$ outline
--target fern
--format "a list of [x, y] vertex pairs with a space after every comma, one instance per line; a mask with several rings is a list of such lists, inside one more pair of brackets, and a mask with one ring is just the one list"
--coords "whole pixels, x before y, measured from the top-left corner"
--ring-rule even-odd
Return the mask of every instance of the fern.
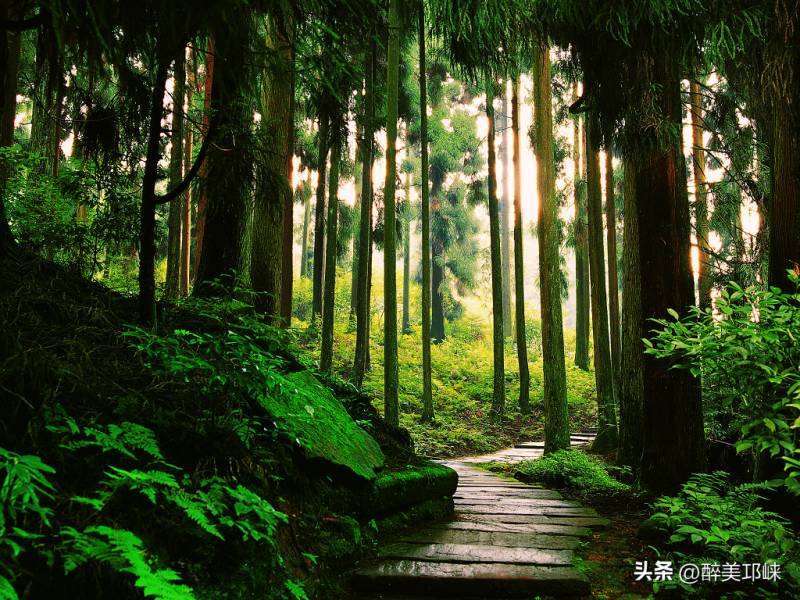
[[52, 510], [42, 505], [42, 499], [53, 500], [55, 489], [48, 479], [48, 475], [53, 475], [56, 471], [35, 455], [22, 455], [0, 448], [0, 470], [5, 472], [3, 483], [0, 487], [0, 535], [4, 528], [3, 512], [13, 519], [20, 513], [31, 512], [37, 514], [45, 525], [49, 525], [49, 520]]
[[63, 442], [61, 446], [70, 450], [92, 447], [98, 448], [103, 452], [117, 452], [129, 458], [137, 460], [136, 452], [141, 452], [159, 463], [164, 460], [154, 433], [151, 429], [136, 423], [128, 422], [117, 424], [87, 426], [82, 429], [71, 417], [65, 417], [61, 424], [47, 426], [50, 431], [61, 434], [66, 437], [81, 438]]
[[1, 575], [0, 576], [0, 600], [19, 600], [18, 596], [15, 591], [10, 581]]
[[106, 564], [116, 571], [133, 575], [135, 579], [134, 584], [141, 589], [145, 597], [152, 597], [158, 600], [194, 600], [195, 597], [190, 587], [180, 583], [180, 576], [175, 571], [168, 569], [153, 569], [151, 565], [152, 560], [146, 555], [141, 539], [130, 531], [103, 526], [93, 526], [80, 531], [70, 527], [62, 528], [61, 532], [65, 571], [68, 573], [90, 560]]
[[309, 600], [302, 583], [291, 580], [284, 581], [284, 585], [291, 595], [294, 600]]

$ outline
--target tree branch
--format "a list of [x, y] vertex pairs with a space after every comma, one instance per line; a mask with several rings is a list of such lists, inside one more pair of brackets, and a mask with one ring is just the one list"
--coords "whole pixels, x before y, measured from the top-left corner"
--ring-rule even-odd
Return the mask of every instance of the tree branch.
[[213, 134], [213, 127], [210, 127], [197, 156], [191, 168], [187, 173], [183, 180], [172, 190], [162, 195], [156, 195], [154, 199], [155, 205], [164, 204], [176, 198], [186, 191], [193, 180], [199, 171], [205, 159]]

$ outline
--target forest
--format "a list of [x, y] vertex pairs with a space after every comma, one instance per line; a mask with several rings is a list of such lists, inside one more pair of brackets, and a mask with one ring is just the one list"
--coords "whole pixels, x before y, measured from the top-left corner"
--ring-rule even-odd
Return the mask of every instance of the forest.
[[0, 0], [0, 599], [237, 599], [628, 598], [799, 598], [800, 578], [800, 3], [790, 0], [142, 0]]

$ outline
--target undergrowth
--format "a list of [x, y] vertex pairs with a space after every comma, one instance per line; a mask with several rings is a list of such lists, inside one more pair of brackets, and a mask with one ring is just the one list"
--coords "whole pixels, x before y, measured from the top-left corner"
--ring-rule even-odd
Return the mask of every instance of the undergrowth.
[[[512, 445], [517, 441], [542, 438], [543, 432], [543, 368], [540, 352], [540, 322], [534, 319], [528, 319], [531, 415], [520, 415], [518, 404], [519, 382], [517, 357], [510, 339], [505, 344], [506, 415], [499, 421], [490, 415], [493, 375], [491, 322], [467, 306], [462, 317], [446, 325], [447, 339], [441, 343], [432, 345], [432, 382], [435, 419], [432, 423], [421, 422], [422, 405], [421, 328], [419, 320], [420, 285], [412, 280], [410, 301], [412, 318], [410, 333], [398, 335], [400, 425], [411, 432], [418, 454], [434, 458], [487, 453]], [[571, 357], [574, 353], [574, 334], [565, 331], [567, 362], [567, 392], [571, 430], [576, 431], [595, 424], [597, 418], [594, 374], [574, 367]], [[355, 346], [355, 325], [350, 319], [350, 274], [341, 270], [337, 275], [335, 310], [334, 371], [344, 378], [350, 378]], [[365, 377], [364, 392], [375, 399], [374, 404], [379, 410], [383, 410], [383, 322], [380, 301], [382, 284], [379, 277], [373, 285], [373, 306], [370, 334], [370, 368]], [[301, 334], [300, 345], [306, 351], [306, 364], [313, 364], [319, 357], [318, 333], [309, 321], [296, 320], [292, 323]], [[310, 320], [311, 281], [302, 279], [295, 283], [295, 313]]]
[[758, 564], [760, 568], [773, 563], [779, 565], [779, 580], [768, 582], [759, 577], [756, 581], [743, 580], [744, 572], [740, 572], [738, 580], [719, 578], [703, 585], [690, 585], [675, 577], [670, 581], [654, 582], [654, 591], [664, 588], [679, 588], [682, 596], [742, 598], [796, 598], [800, 592], [800, 547], [789, 523], [780, 515], [763, 509], [764, 497], [773, 490], [770, 483], [733, 484], [726, 473], [718, 471], [713, 473], [695, 474], [682, 487], [677, 495], [660, 497], [653, 505], [654, 513], [647, 524], [654, 537], [660, 560], [672, 560], [674, 564], [738, 564], [741, 571], [744, 565]]
[[515, 465], [515, 476], [520, 479], [527, 480], [533, 480], [557, 487], [569, 489], [578, 493], [597, 495], [624, 495], [631, 492], [630, 486], [617, 480], [609, 474], [608, 468], [601, 460], [576, 450], [560, 450], [538, 459], [521, 461]]

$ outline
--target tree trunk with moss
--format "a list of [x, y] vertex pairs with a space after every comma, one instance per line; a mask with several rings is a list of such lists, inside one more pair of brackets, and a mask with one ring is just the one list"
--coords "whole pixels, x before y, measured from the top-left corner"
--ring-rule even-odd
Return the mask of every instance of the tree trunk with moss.
[[325, 285], [323, 301], [322, 322], [322, 335], [320, 365], [320, 369], [325, 372], [330, 372], [332, 366], [333, 350], [333, 334], [335, 314], [335, 293], [337, 249], [338, 215], [339, 204], [338, 199], [339, 169], [341, 156], [342, 136], [341, 131], [343, 124], [336, 117], [331, 124], [331, 161], [328, 192], [326, 247], [325, 253], [326, 261], [324, 281]]
[[365, 53], [364, 74], [365, 81], [364, 114], [362, 131], [363, 137], [361, 144], [362, 170], [362, 180], [359, 223], [358, 270], [363, 275], [356, 280], [357, 286], [356, 321], [356, 341], [353, 371], [356, 387], [361, 388], [368, 363], [371, 270], [372, 222], [373, 218], [372, 207], [372, 176], [374, 137], [374, 76], [376, 47], [373, 41]]
[[539, 40], [536, 45], [534, 81], [534, 111], [536, 139], [535, 149], [537, 164], [537, 189], [539, 194], [537, 228], [539, 251], [543, 367], [543, 399], [545, 430], [545, 454], [570, 447], [561, 300], [560, 247], [560, 236], [558, 222], [558, 203], [555, 193], [555, 169], [553, 151], [553, 130], [551, 81], [549, 47], [545, 40]]
[[501, 131], [498, 156], [500, 165], [503, 170], [503, 180], [502, 193], [499, 198], [501, 253], [502, 258], [503, 294], [503, 328], [505, 338], [511, 337], [513, 333], [513, 327], [511, 301], [511, 289], [512, 285], [511, 268], [510, 234], [511, 226], [511, 214], [513, 203], [510, 181], [510, 131], [507, 106], [508, 106], [505, 80], [502, 85], [502, 92], [500, 96], [501, 109], [495, 120]]
[[399, 0], [389, 0], [389, 23], [388, 54], [386, 125], [387, 137], [386, 166], [386, 175], [384, 191], [384, 306], [385, 310], [384, 321], [384, 417], [390, 425], [399, 426], [397, 335], [396, 261], [395, 193], [397, 124], [398, 112], [400, 32]]
[[599, 155], [600, 130], [598, 115], [592, 110], [587, 113], [587, 145], [586, 149], [587, 175], [588, 225], [593, 344], [595, 377], [598, 409], [597, 422], [598, 431], [592, 447], [595, 452], [606, 453], [617, 447], [617, 436], [614, 392], [609, 335], [608, 309], [607, 304], [603, 241], [602, 202]]
[[512, 126], [514, 187], [513, 194], [514, 216], [514, 251], [515, 301], [515, 328], [520, 386], [519, 399], [519, 407], [522, 414], [530, 414], [530, 377], [529, 373], [525, 315], [524, 292], [523, 222], [522, 217], [521, 170], [520, 100], [518, 90], [520, 85], [516, 79], [512, 79]]
[[[197, 277], [204, 239], [208, 196], [207, 191], [209, 163], [206, 159], [201, 167], [199, 175], [200, 183], [200, 192], [198, 197], [195, 230], [195, 253], [194, 262], [195, 286]], [[214, 78], [215, 48], [213, 38], [209, 37], [207, 44], [205, 58], [205, 76], [203, 88], [204, 98], [203, 125], [203, 133], [208, 134], [211, 116], [211, 106]]]
[[[180, 295], [185, 297], [189, 294], [190, 282], [191, 248], [191, 238], [192, 188], [189, 186], [180, 201], [181, 205], [181, 236], [180, 281]], [[184, 172], [188, 172], [193, 162], [193, 132], [191, 126], [185, 127], [183, 166]], [[187, 83], [186, 92], [187, 106], [191, 109], [196, 79], [194, 69], [194, 51], [190, 50], [187, 74]]]
[[[589, 371], [589, 329], [590, 319], [588, 238], [587, 226], [586, 185], [582, 148], [583, 138], [580, 115], [575, 115], [573, 123], [573, 156], [575, 168], [574, 173], [574, 203], [575, 207], [574, 220], [576, 288], [576, 334], [575, 365], [582, 370]], [[573, 88], [573, 98], [577, 100], [577, 82]]]
[[498, 206], [495, 152], [495, 113], [493, 105], [494, 97], [494, 81], [489, 81], [486, 86], [487, 91], [486, 104], [489, 128], [487, 139], [488, 149], [488, 202], [490, 225], [490, 246], [493, 322], [493, 391], [491, 409], [493, 416], [500, 418], [504, 413], [505, 409], [504, 327], [503, 308], [503, 271], [500, 234], [500, 218]]
[[410, 203], [411, 181], [411, 175], [409, 172], [406, 176], [404, 215], [402, 215], [403, 221], [403, 305], [401, 332], [406, 335], [411, 333], [410, 318], [410, 254], [411, 246], [410, 242], [411, 234], [411, 208]]
[[422, 307], [422, 335], [423, 402], [422, 422], [431, 422], [434, 417], [434, 410], [432, 396], [431, 331], [431, 255], [430, 230], [429, 160], [427, 101], [426, 55], [424, 3], [421, 2], [418, 19], [418, 29], [420, 74], [419, 78], [420, 96], [420, 114], [421, 204], [421, 249], [422, 283], [421, 301]]
[[[682, 115], [679, 65], [675, 62], [676, 51], [671, 42], [663, 40], [663, 47], [652, 51], [651, 61], [638, 61], [637, 84], [644, 90], [661, 90], [653, 102], [669, 126], [655, 130], [646, 122], [638, 122], [633, 118], [625, 124], [636, 145], [630, 150], [636, 158], [635, 165], [641, 288], [642, 332], [651, 330], [653, 318], [669, 318], [669, 308], [685, 315], [689, 306], [694, 304], [693, 282], [689, 254], [689, 214], [685, 164], [680, 136]], [[648, 488], [658, 492], [672, 492], [692, 473], [703, 470], [705, 465], [705, 450], [702, 407], [698, 381], [687, 371], [673, 368], [672, 361], [645, 354], [643, 369], [643, 451], [641, 459], [641, 482]]]
[[290, 36], [285, 27], [290, 26], [270, 16], [266, 21], [266, 47], [272, 57], [269, 67], [263, 73], [261, 104], [262, 119], [258, 127], [263, 140], [264, 154], [261, 158], [262, 173], [257, 182], [253, 209], [250, 272], [251, 284], [255, 293], [255, 306], [257, 310], [275, 324], [282, 324], [286, 318], [282, 315], [281, 302], [287, 301], [282, 291], [284, 282], [283, 270], [292, 268], [284, 263], [286, 259], [291, 263], [291, 250], [286, 257], [286, 219], [290, 224], [293, 201], [291, 186], [292, 134], [293, 126], [292, 103], [293, 90], [292, 81], [292, 49]]
[[690, 112], [692, 129], [693, 161], [693, 170], [695, 189], [694, 211], [697, 242], [699, 251], [698, 276], [698, 305], [702, 310], [711, 306], [711, 280], [709, 272], [711, 265], [711, 250], [709, 242], [706, 167], [706, 161], [703, 137], [703, 99], [699, 82], [693, 78], [690, 82]]
[[316, 193], [313, 263], [312, 274], [312, 322], [322, 315], [322, 304], [325, 263], [325, 202], [326, 178], [329, 144], [329, 122], [331, 118], [327, 94], [323, 91], [319, 109], [319, 123], [318, 138], [319, 142], [318, 169], [318, 180]]
[[606, 199], [605, 203], [606, 217], [607, 248], [608, 266], [608, 296], [611, 361], [614, 395], [618, 401], [620, 394], [620, 367], [621, 355], [619, 294], [617, 265], [616, 206], [614, 182], [613, 156], [610, 148], [605, 153], [606, 163]]
[[301, 190], [303, 201], [303, 221], [301, 243], [301, 250], [300, 273], [301, 278], [307, 278], [309, 273], [308, 262], [308, 246], [311, 211], [310, 190], [308, 181], [304, 181], [302, 185]]
[[619, 402], [619, 439], [617, 462], [638, 471], [642, 450], [643, 359], [644, 355], [641, 298], [641, 284], [639, 254], [639, 239], [634, 158], [625, 158], [624, 171], [623, 286], [622, 303], [622, 355], [620, 368], [621, 386]]
[[[184, 120], [183, 107], [186, 87], [185, 50], [182, 48], [174, 63], [172, 116], [170, 161], [169, 170], [169, 182], [170, 188], [176, 187], [181, 181], [183, 177], [183, 126]], [[170, 298], [176, 298], [180, 292], [180, 274], [182, 210], [182, 197], [177, 197], [169, 203], [168, 226], [168, 245], [165, 295]]]

